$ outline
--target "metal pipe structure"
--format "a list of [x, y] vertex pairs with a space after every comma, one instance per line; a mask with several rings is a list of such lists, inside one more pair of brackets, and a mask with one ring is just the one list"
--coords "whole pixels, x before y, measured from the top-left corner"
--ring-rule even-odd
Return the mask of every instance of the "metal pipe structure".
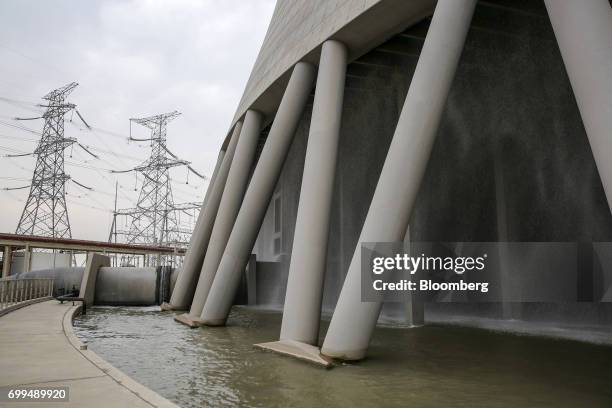
[[213, 326], [224, 325], [228, 316], [242, 274], [245, 269], [287, 154], [314, 82], [315, 68], [311, 63], [299, 62], [295, 66], [272, 125], [266, 142], [254, 172], [222, 257], [212, 286], [201, 315], [201, 319], [204, 324]]
[[412, 210], [427, 165], [443, 111], [463, 48], [477, 0], [439, 0], [436, 7], [398, 123], [365, 221], [336, 307], [321, 352], [325, 356], [346, 360], [358, 360], [364, 358], [381, 309], [381, 302], [361, 302], [361, 259], [360, 246], [362, 242], [397, 242], [404, 238]]
[[209, 186], [209, 192], [205, 200], [206, 204], [198, 217], [197, 225], [192, 234], [189, 248], [186, 254], [182, 269], [178, 277], [169, 303], [162, 305], [162, 310], [185, 310], [190, 307], [199, 274], [219, 207], [222, 195], [238, 141], [242, 126], [242, 121], [238, 121], [234, 127], [231, 139], [229, 143], [218, 171], [215, 182]]
[[592, 150], [595, 161], [611, 211], [612, 206], [612, 134], [612, 8], [608, 0], [589, 0], [585, 1], [565, 0], [544, 0], [578, 106]]
[[189, 313], [175, 317], [177, 321], [194, 327], [199, 325], [198, 320], [204, 306], [227, 242], [241, 205], [243, 197], [248, 185], [249, 175], [254, 162], [262, 124], [263, 116], [258, 112], [249, 109], [245, 116], [239, 139], [229, 172], [216, 218], [204, 259]]
[[317, 345], [319, 328], [332, 199], [342, 112], [347, 59], [347, 48], [339, 41], [326, 41], [322, 47], [307, 147], [290, 264], [280, 337], [281, 340], [293, 340], [313, 345]]

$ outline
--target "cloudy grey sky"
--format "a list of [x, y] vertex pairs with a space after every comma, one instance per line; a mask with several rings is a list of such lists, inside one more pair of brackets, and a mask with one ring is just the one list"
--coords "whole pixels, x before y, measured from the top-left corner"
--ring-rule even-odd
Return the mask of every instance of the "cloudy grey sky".
[[[100, 159], [93, 159], [79, 149], [66, 152], [66, 171], [75, 179], [94, 188], [95, 192], [88, 192], [71, 183], [68, 187], [68, 202], [73, 238], [106, 240], [112, 216], [115, 179], [120, 183], [119, 207], [134, 206], [140, 184], [132, 174], [118, 176], [107, 171], [111, 168], [122, 169], [133, 167], [147, 157], [147, 145], [126, 142], [130, 118], [178, 110], [183, 113], [168, 126], [168, 147], [181, 157], [192, 162], [194, 167], [209, 176], [212, 172], [220, 145], [229, 126], [261, 44], [274, 7], [274, 0], [115, 0], [93, 1], [59, 0], [1, 0], [0, 5], [0, 188], [28, 185], [35, 158], [7, 158], [5, 154], [34, 150], [39, 135], [10, 126], [14, 124], [40, 132], [43, 121], [15, 122], [14, 117], [35, 116], [40, 109], [35, 106], [47, 92], [73, 81], [80, 83], [69, 98], [96, 131], [88, 131], [75, 119], [66, 125], [66, 134], [95, 149]], [[9, 191], [0, 190], [0, 232], [14, 232], [29, 189]], [[184, 168], [172, 171], [175, 182], [175, 202], [202, 200], [206, 184], [190, 176], [188, 185]], [[147, 130], [133, 126], [133, 135], [147, 137]]]

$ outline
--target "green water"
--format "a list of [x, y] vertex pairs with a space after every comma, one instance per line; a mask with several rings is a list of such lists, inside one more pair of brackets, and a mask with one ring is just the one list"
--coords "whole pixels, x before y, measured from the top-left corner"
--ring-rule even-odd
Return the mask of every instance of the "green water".
[[434, 325], [416, 329], [377, 328], [367, 359], [357, 364], [343, 365], [327, 370], [272, 353], [254, 349], [251, 344], [278, 339], [281, 314], [234, 307], [227, 327], [190, 329], [175, 322], [169, 312], [158, 312], [156, 308], [94, 307], [83, 317], [74, 321], [77, 334], [88, 343], [91, 349], [133, 378], [183, 407], [536, 407], [612, 407], [612, 347], [569, 341], [496, 333], [484, 330]]

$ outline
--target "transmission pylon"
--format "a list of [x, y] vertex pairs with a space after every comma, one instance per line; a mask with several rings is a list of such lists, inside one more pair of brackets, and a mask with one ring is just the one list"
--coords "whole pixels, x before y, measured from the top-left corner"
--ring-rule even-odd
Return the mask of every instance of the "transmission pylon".
[[[74, 104], [66, 102], [66, 98], [78, 84], [73, 82], [60, 88], [53, 90], [42, 98], [49, 102], [38, 106], [47, 108], [42, 117], [22, 119], [15, 118], [19, 120], [45, 119], [41, 138], [37, 147], [33, 153], [15, 156], [36, 155], [36, 164], [30, 186], [20, 187], [25, 188], [30, 187], [30, 191], [16, 230], [17, 234], [44, 236], [58, 238], [72, 238], [71, 230], [65, 196], [65, 186], [70, 177], [64, 171], [64, 155], [65, 149], [78, 142], [75, 138], [68, 138], [64, 136], [64, 117], [66, 113], [76, 108]], [[87, 125], [77, 112], [82, 121]]]
[[[168, 123], [181, 114], [176, 111], [143, 118], [131, 118], [129, 123], [136, 123], [150, 129], [152, 135], [148, 138], [134, 138], [130, 136], [130, 140], [150, 142], [151, 150], [149, 158], [140, 165], [132, 169], [118, 172], [125, 172], [134, 171], [142, 176], [143, 183], [140, 190], [138, 200], [135, 208], [115, 210], [112, 229], [109, 238], [117, 240], [117, 234], [125, 234], [125, 242], [131, 244], [183, 247], [188, 244], [191, 231], [182, 227], [179, 218], [180, 212], [200, 207], [191, 203], [175, 204], [172, 191], [171, 179], [169, 169], [178, 166], [186, 166], [189, 171], [202, 178], [206, 178], [191, 167], [189, 162], [179, 158], [166, 147]], [[144, 262], [148, 266], [173, 264], [173, 256], [147, 256]], [[119, 214], [125, 216], [131, 220], [127, 233], [118, 232], [116, 218]], [[123, 258], [121, 264], [132, 264], [132, 258]]]

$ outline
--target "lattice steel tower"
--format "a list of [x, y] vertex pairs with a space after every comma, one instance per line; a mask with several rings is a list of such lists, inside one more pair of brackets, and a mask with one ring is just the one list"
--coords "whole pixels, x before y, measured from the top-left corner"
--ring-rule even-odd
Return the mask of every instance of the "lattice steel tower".
[[36, 163], [30, 187], [30, 192], [16, 230], [17, 234], [44, 236], [59, 238], [71, 238], [71, 230], [65, 196], [65, 184], [71, 178], [64, 172], [64, 153], [65, 149], [75, 143], [77, 139], [64, 137], [64, 118], [65, 114], [75, 108], [75, 104], [66, 103], [66, 98], [78, 84], [74, 82], [50, 92], [42, 98], [49, 102], [41, 107], [47, 107], [42, 117], [45, 121], [41, 138], [37, 147], [33, 153], [36, 157]]
[[[139, 139], [130, 136], [130, 140], [139, 141], [151, 141], [151, 153], [149, 158], [141, 165], [126, 171], [135, 171], [142, 175], [143, 181], [136, 207], [134, 208], [115, 211], [115, 216], [122, 215], [132, 218], [128, 233], [117, 232], [116, 220], [114, 220], [109, 239], [117, 238], [117, 234], [125, 235], [125, 242], [132, 244], [141, 244], [180, 247], [188, 244], [191, 231], [182, 228], [177, 217], [178, 213], [195, 207], [190, 203], [180, 204], [174, 204], [169, 168], [180, 166], [187, 166], [188, 170], [204, 178], [191, 167], [189, 162], [179, 158], [166, 147], [166, 136], [167, 124], [178, 116], [180, 112], [176, 111], [144, 118], [130, 119], [130, 121], [151, 129], [151, 138]], [[169, 257], [155, 258], [150, 257], [144, 261], [146, 265], [170, 264]], [[122, 263], [131, 262], [127, 257]]]

